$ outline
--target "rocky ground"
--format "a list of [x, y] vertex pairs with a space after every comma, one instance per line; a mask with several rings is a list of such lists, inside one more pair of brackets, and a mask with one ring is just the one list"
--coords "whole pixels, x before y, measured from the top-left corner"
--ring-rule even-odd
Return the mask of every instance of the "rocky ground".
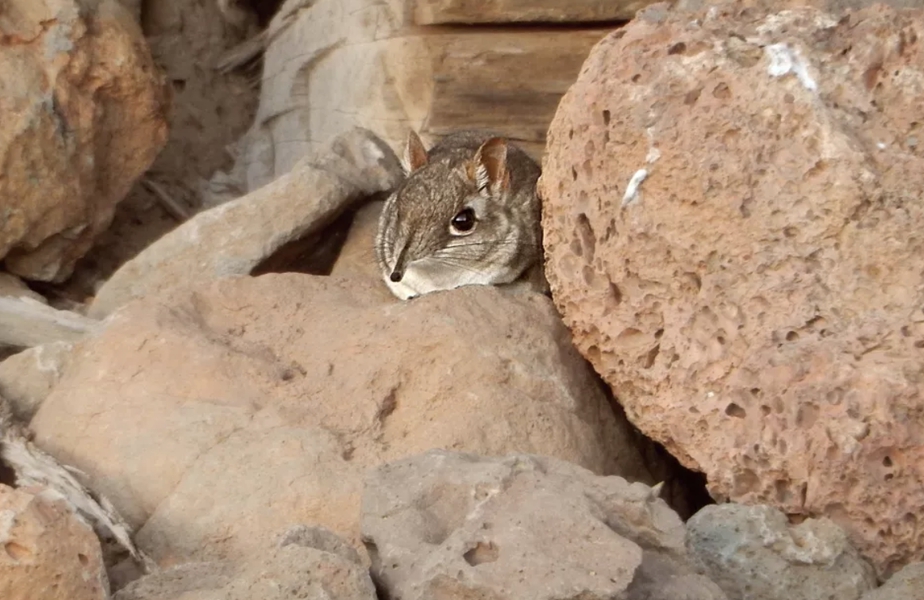
[[[15, 0], [0, 10], [0, 476], [0, 598], [15, 600], [393, 599], [880, 600], [924, 598], [924, 203], [924, 10], [905, 0], [868, 8], [861, 1], [679, 3], [353, 0], [262, 2], [223, 0]], [[411, 126], [428, 142], [449, 131], [474, 125], [498, 129], [542, 161], [543, 230], [550, 295], [476, 285], [400, 302], [381, 283], [371, 250], [382, 199], [403, 177], [394, 149]]]

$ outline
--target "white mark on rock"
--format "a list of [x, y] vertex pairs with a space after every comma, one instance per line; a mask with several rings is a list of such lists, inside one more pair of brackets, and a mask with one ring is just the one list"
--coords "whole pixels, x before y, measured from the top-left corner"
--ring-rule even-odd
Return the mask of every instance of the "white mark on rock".
[[781, 77], [791, 72], [795, 75], [803, 86], [810, 91], [817, 91], [817, 84], [809, 72], [807, 63], [796, 49], [792, 49], [786, 43], [778, 43], [766, 46], [764, 50], [770, 62], [767, 73], [774, 77]]
[[649, 144], [649, 149], [646, 158], [646, 163], [653, 164], [660, 158], [661, 154], [659, 150], [655, 145], [653, 127], [647, 127], [646, 132]]
[[878, 144], [877, 142], [877, 147], [881, 150], [882, 150], [886, 149], [887, 145], [885, 143], [881, 142], [879, 142]]
[[638, 199], [639, 193], [639, 188], [641, 184], [648, 176], [648, 171], [645, 169], [640, 169], [635, 172], [629, 181], [622, 202], [622, 206], [626, 206], [633, 203]]

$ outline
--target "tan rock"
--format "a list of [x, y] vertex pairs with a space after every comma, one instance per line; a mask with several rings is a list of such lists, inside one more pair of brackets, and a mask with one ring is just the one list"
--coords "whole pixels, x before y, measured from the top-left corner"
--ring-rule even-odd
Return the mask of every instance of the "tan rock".
[[256, 278], [232, 278], [198, 286], [195, 291], [176, 290], [131, 303], [109, 317], [106, 330], [77, 344], [65, 375], [31, 421], [38, 445], [88, 474], [91, 487], [106, 495], [138, 531], [136, 543], [164, 566], [193, 559], [237, 558], [255, 550], [262, 535], [298, 523], [321, 523], [357, 543], [360, 484], [364, 471], [372, 466], [437, 446], [493, 455], [518, 451], [562, 457], [594, 471], [650, 481], [626, 422], [615, 417], [590, 368], [570, 345], [569, 335], [547, 297], [536, 295], [507, 295], [493, 287], [475, 286], [398, 303], [381, 281], [270, 274]]
[[886, 581], [884, 585], [863, 595], [861, 600], [911, 600], [919, 596], [924, 588], [924, 562], [916, 562], [905, 566]]
[[[687, 582], [683, 597], [688, 600], [725, 600], [721, 590], [687, 566], [683, 549], [684, 527], [682, 521], [648, 486], [616, 477], [599, 477], [584, 469], [555, 459], [522, 455], [491, 459], [444, 451], [434, 451], [382, 466], [368, 475], [363, 492], [362, 533], [372, 559], [372, 572], [387, 597], [411, 600], [445, 600], [457, 598], [528, 599], [556, 599], [560, 598], [650, 600], [682, 597], [668, 592], [676, 578]], [[650, 564], [657, 563], [659, 580], [650, 579]]]
[[36, 346], [15, 354], [0, 362], [0, 396], [7, 400], [16, 416], [25, 422], [29, 421], [61, 377], [69, 361], [73, 344], [65, 341], [59, 341]]
[[769, 506], [747, 506], [728, 503], [706, 506], [687, 522], [686, 546], [692, 560], [699, 570], [720, 586], [730, 598], [747, 598], [751, 600], [815, 600], [821, 598], [832, 600], [856, 600], [876, 586], [876, 578], [871, 566], [858, 556], [856, 550], [850, 546], [843, 530], [827, 518], [809, 519], [797, 525], [790, 525], [783, 513]]
[[792, 515], [827, 515], [846, 529], [855, 545], [885, 573], [924, 552], [920, 508], [924, 503], [924, 421], [920, 418], [924, 391], [924, 275], [919, 264], [924, 252], [924, 205], [919, 200], [924, 184], [924, 102], [924, 44], [924, 13], [872, 8], [838, 20], [809, 8], [768, 15], [723, 5], [692, 13], [670, 13], [661, 5], [644, 10], [627, 28], [609, 36], [595, 48], [553, 120], [541, 187], [548, 275], [558, 307], [582, 351], [612, 387], [633, 422], [690, 467], [705, 472], [715, 497], [775, 506]]
[[62, 498], [49, 490], [35, 490], [31, 493], [23, 489], [16, 489], [0, 484], [0, 546], [4, 551], [0, 553], [0, 596], [6, 600], [106, 600], [109, 591], [99, 543], [91, 527], [71, 512]]
[[574, 23], [629, 20], [634, 17], [635, 13], [646, 5], [651, 4], [653, 0], [584, 0], [565, 2], [558, 0], [488, 0], [473, 2], [469, 0], [415, 0], [415, 21], [419, 24], [538, 22], [542, 23], [557, 22], [570, 22]]
[[188, 563], [154, 573], [126, 587], [115, 595], [114, 600], [284, 600], [295, 598], [307, 600], [376, 600], [375, 589], [368, 571], [362, 564], [357, 552], [326, 529], [302, 527], [294, 528], [281, 537], [275, 547], [248, 558], [242, 567], [228, 562]]
[[137, 23], [117, 0], [16, 0], [6, 3], [0, 21], [0, 81], [4, 82], [0, 96], [0, 111], [4, 116], [0, 130], [0, 161], [5, 175], [0, 182], [0, 195], [5, 203], [0, 212], [0, 255], [8, 271], [29, 279], [59, 281], [69, 276], [75, 261], [89, 249], [95, 237], [109, 225], [116, 204], [124, 197], [137, 177], [149, 166], [166, 139], [167, 95]]
[[409, 21], [413, 8], [411, 0], [320, 0], [307, 7], [295, 2], [283, 7], [270, 26], [269, 45], [265, 53], [260, 105], [252, 127], [242, 144], [235, 172], [251, 191], [288, 172], [299, 159], [323, 147], [329, 139], [356, 125], [373, 130], [394, 148], [402, 147], [409, 127], [419, 130], [426, 144], [453, 130], [467, 127], [490, 128], [510, 137], [536, 157], [541, 155], [548, 124], [563, 93], [575, 78], [591, 46], [610, 28], [474, 30], [418, 27]]
[[8, 273], [0, 272], [0, 296], [13, 297], [28, 297], [38, 302], [47, 303], [47, 300], [39, 294], [33, 291], [17, 277]]

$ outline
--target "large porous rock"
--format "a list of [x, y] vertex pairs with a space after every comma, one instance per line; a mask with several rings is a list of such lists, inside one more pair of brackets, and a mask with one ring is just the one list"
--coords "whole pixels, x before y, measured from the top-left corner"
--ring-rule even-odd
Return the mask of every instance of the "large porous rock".
[[8, 600], [106, 600], [109, 596], [109, 585], [104, 568], [99, 541], [90, 526], [72, 512], [67, 503], [59, 494], [47, 489], [16, 489], [0, 484], [0, 592], [0, 598]]
[[631, 421], [691, 467], [706, 473], [714, 497], [774, 505], [789, 514], [827, 515], [846, 528], [855, 544], [885, 572], [924, 552], [920, 508], [924, 502], [924, 280], [920, 257], [924, 254], [924, 143], [920, 127], [924, 120], [924, 13], [872, 8], [837, 20], [810, 8], [768, 14], [720, 4], [696, 13], [671, 13], [662, 6], [646, 8], [629, 26], [599, 42], [552, 122], [541, 187], [548, 276], [556, 302], [580, 349], [616, 392]]
[[519, 451], [560, 457], [595, 471], [650, 481], [627, 423], [614, 415], [590, 368], [570, 344], [570, 336], [546, 296], [507, 294], [494, 287], [474, 286], [404, 302], [395, 301], [381, 281], [272, 274], [254, 278], [231, 278], [197, 286], [194, 291], [180, 288], [131, 303], [109, 317], [106, 330], [75, 345], [67, 371], [31, 421], [38, 445], [87, 474], [91, 487], [105, 494], [137, 530], [136, 542], [162, 564], [240, 556], [252, 549], [262, 532], [280, 530], [294, 523], [320, 523], [357, 541], [361, 475], [370, 466], [436, 447], [491, 454]]
[[707, 505], [687, 522], [687, 548], [697, 568], [720, 586], [730, 598], [746, 598], [754, 600], [814, 600], [822, 597], [831, 600], [857, 600], [865, 592], [875, 587], [876, 578], [872, 567], [861, 558], [849, 543], [844, 530], [827, 518], [809, 519], [797, 525], [790, 525], [785, 515], [778, 510], [765, 505], [749, 506], [735, 504]]
[[147, 169], [166, 140], [167, 92], [133, 15], [116, 0], [15, 0], [5, 3], [0, 20], [0, 124], [0, 163], [5, 177], [0, 178], [0, 257], [9, 271], [28, 279], [59, 281], [70, 275], [74, 264], [90, 247], [95, 237], [109, 226], [116, 204], [124, 198], [137, 177]]
[[580, 598], [585, 599], [719, 599], [725, 597], [715, 584], [695, 574], [686, 563], [683, 550], [684, 526], [678, 516], [648, 486], [618, 477], [600, 477], [580, 467], [554, 459], [524, 455], [490, 458], [437, 450], [380, 467], [367, 477], [363, 497], [362, 533], [370, 555], [374, 577], [389, 597], [411, 600], [448, 600], [453, 598], [534, 599]]
[[275, 546], [251, 557], [241, 566], [227, 561], [200, 563], [187, 563], [149, 575], [131, 584], [116, 594], [113, 600], [178, 600], [192, 597], [198, 600], [286, 600], [293, 598], [308, 600], [376, 600], [375, 588], [368, 572], [355, 550], [329, 531], [322, 528], [301, 526], [293, 528], [280, 537]]
[[356, 125], [373, 129], [395, 148], [404, 143], [409, 128], [418, 130], [427, 144], [459, 128], [488, 128], [508, 136], [538, 158], [543, 151], [546, 130], [562, 95], [575, 79], [588, 51], [613, 25], [589, 26], [460, 28], [417, 24], [464, 20], [477, 13], [479, 22], [549, 21], [552, 13], [567, 13], [569, 21], [598, 21], [650, 1], [549, 3], [519, 2], [496, 3], [420, 2], [413, 0], [320, 0], [306, 5], [302, 0], [285, 1], [268, 28], [259, 106], [251, 129], [239, 145], [240, 154], [230, 179], [251, 191], [287, 172], [300, 158], [322, 147], [330, 138]]

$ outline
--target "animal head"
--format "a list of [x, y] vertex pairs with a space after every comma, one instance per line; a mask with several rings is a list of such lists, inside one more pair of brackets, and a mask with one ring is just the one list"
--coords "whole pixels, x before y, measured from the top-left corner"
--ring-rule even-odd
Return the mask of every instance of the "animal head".
[[383, 209], [376, 246], [379, 261], [386, 283], [398, 297], [407, 298], [432, 291], [455, 288], [461, 285], [507, 283], [520, 274], [514, 262], [519, 253], [520, 229], [515, 207], [511, 206], [511, 178], [508, 161], [509, 149], [505, 139], [497, 137], [485, 139], [459, 138], [453, 143], [449, 138], [428, 154], [418, 136], [410, 131], [405, 149], [403, 163], [408, 177], [389, 199]]

